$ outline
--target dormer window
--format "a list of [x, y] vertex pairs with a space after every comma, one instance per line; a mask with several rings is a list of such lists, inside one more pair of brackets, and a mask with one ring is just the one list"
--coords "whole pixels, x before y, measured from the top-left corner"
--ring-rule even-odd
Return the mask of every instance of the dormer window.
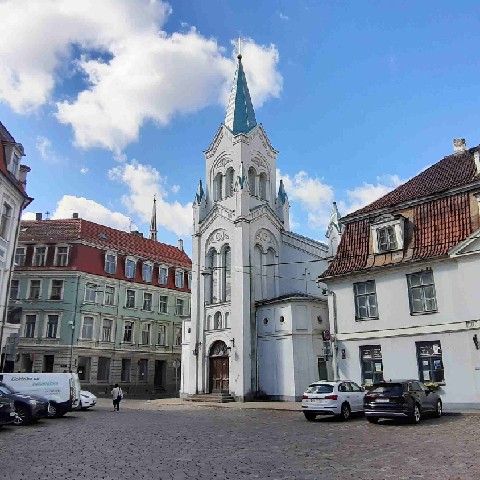
[[116, 264], [117, 258], [115, 254], [111, 253], [106, 253], [105, 258], [105, 272], [108, 274], [115, 274], [116, 272]]
[[55, 266], [67, 266], [68, 264], [68, 259], [69, 247], [67, 246], [58, 246], [56, 247], [55, 258]]
[[159, 269], [159, 284], [164, 285], [166, 285], [168, 281], [168, 267], [164, 266], [160, 266]]
[[127, 258], [126, 260], [125, 267], [125, 276], [128, 278], [135, 278], [136, 262], [135, 260], [131, 258]]
[[402, 250], [404, 246], [404, 217], [400, 216], [395, 217], [389, 214], [386, 214], [376, 219], [371, 227], [373, 244], [373, 249], [375, 254], [380, 254]]
[[142, 278], [144, 282], [146, 282], [150, 283], [152, 280], [153, 268], [153, 264], [144, 262], [142, 266]]
[[33, 257], [34, 263], [33, 261], [34, 266], [44, 266], [46, 265], [47, 253], [47, 247], [43, 246], [37, 246], [39, 247], [35, 247], [34, 258]]
[[175, 275], [175, 286], [178, 288], [183, 288], [184, 286], [184, 274], [183, 270], [176, 270]]

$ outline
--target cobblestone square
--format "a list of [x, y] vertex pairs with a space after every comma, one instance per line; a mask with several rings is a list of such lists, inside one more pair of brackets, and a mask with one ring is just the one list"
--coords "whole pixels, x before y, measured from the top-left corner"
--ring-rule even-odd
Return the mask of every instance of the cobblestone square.
[[45, 420], [23, 428], [5, 427], [0, 430], [0, 478], [11, 480], [58, 480], [201, 479], [376, 479], [480, 479], [480, 414], [447, 415], [440, 419], [427, 419], [416, 426], [386, 421], [378, 425], [369, 425], [362, 416], [345, 423], [327, 418], [307, 423], [301, 413], [292, 411], [248, 410], [175, 405], [153, 406], [141, 401], [127, 401], [119, 413], [112, 412], [106, 400], [91, 411], [70, 413], [62, 419]]

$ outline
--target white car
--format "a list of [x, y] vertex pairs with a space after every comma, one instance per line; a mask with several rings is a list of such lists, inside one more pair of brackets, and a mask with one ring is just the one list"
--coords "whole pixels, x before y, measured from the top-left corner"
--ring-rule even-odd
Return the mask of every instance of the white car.
[[348, 420], [352, 412], [364, 412], [363, 406], [364, 389], [351, 381], [344, 380], [340, 381], [319, 381], [311, 384], [304, 393], [302, 399], [302, 408], [305, 418], [310, 421], [314, 421], [317, 415], [337, 415], [343, 420]]
[[96, 405], [97, 401], [97, 397], [93, 394], [90, 392], [81, 390], [80, 395], [80, 409], [85, 410], [92, 407]]

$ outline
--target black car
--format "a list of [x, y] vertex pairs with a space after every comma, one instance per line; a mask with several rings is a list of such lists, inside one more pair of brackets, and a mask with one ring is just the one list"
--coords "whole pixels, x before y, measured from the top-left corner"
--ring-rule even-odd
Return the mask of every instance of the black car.
[[15, 410], [13, 401], [4, 397], [0, 397], [0, 426], [7, 425], [13, 423], [15, 419]]
[[417, 380], [391, 380], [377, 383], [364, 395], [364, 409], [367, 420], [371, 423], [377, 423], [380, 418], [401, 418], [410, 420], [413, 423], [418, 423], [424, 414], [431, 414], [438, 417], [442, 416], [442, 402], [440, 396], [433, 390]]
[[24, 425], [44, 417], [47, 417], [48, 413], [48, 400], [43, 397], [35, 395], [28, 395], [15, 392], [12, 388], [0, 382], [0, 397], [14, 402], [15, 416], [14, 423], [17, 425]]

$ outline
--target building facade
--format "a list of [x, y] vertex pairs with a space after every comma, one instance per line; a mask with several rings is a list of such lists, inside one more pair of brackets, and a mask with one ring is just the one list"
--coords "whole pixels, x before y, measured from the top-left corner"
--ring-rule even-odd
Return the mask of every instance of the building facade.
[[119, 383], [126, 394], [133, 395], [172, 395], [178, 391], [180, 375], [179, 365], [182, 339], [182, 321], [190, 315], [190, 282], [191, 262], [183, 249], [164, 244], [152, 239], [144, 238], [137, 232], [127, 233], [78, 218], [63, 220], [22, 221], [19, 244], [16, 250], [16, 266], [10, 290], [10, 308], [9, 321], [19, 325], [20, 336], [16, 346], [12, 370], [23, 372], [50, 372], [77, 371], [83, 387], [95, 393], [105, 394], [110, 391], [111, 384]]
[[21, 165], [21, 158], [25, 155], [23, 146], [17, 142], [0, 121], [0, 123], [0, 233], [0, 370], [3, 365], [6, 355], [5, 344], [8, 337], [18, 331], [17, 326], [6, 323], [7, 313], [8, 291], [14, 265], [13, 265], [19, 225], [22, 210], [33, 200], [26, 195], [26, 181], [27, 173], [31, 170], [25, 165]]
[[193, 208], [194, 219], [192, 285], [192, 318], [186, 323], [182, 357], [182, 379], [181, 394], [185, 396], [203, 393], [228, 393], [241, 401], [261, 396], [276, 399], [298, 399], [308, 384], [329, 369], [323, 348], [322, 332], [329, 329], [327, 302], [316, 282], [317, 277], [327, 266], [328, 246], [290, 231], [288, 197], [280, 180], [277, 194], [276, 165], [277, 152], [272, 146], [262, 125], [257, 124], [240, 55], [225, 120], [205, 154], [206, 164], [206, 187], [200, 180]]
[[322, 278], [328, 285], [332, 328], [335, 332], [336, 374], [339, 378], [369, 384], [384, 379], [415, 378], [439, 388], [444, 403], [459, 406], [480, 406], [480, 303], [477, 296], [480, 267], [480, 236], [479, 213], [480, 191], [480, 147], [467, 149], [464, 139], [454, 141], [454, 154], [448, 156], [377, 201], [341, 219], [343, 232], [337, 254]]

